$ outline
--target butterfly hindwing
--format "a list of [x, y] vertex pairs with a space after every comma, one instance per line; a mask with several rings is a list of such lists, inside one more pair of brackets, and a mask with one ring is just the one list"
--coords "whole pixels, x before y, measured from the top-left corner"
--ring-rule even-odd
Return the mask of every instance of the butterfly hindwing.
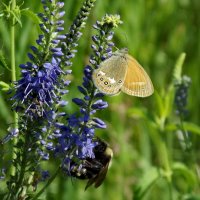
[[127, 69], [127, 63], [125, 57], [122, 57], [115, 54], [114, 53], [111, 57], [101, 63], [98, 69], [94, 70], [92, 77], [95, 85], [101, 92], [105, 94], [112, 95], [117, 94], [120, 90], [124, 82], [125, 77]]
[[145, 71], [142, 67], [134, 58], [127, 54], [126, 57], [127, 62], [128, 66], [126, 75], [124, 83], [121, 89], [123, 92], [129, 95], [141, 97], [145, 97], [150, 96], [153, 92], [154, 90], [153, 85], [149, 77]]

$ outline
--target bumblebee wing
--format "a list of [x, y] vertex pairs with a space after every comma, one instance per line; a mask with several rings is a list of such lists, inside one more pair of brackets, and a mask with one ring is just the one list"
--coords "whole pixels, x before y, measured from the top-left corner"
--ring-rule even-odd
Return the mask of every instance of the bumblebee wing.
[[108, 170], [109, 162], [101, 171], [98, 175], [98, 177], [96, 179], [95, 184], [95, 188], [98, 188], [103, 182], [106, 176]]
[[101, 63], [98, 69], [94, 70], [92, 77], [95, 85], [101, 92], [105, 94], [112, 95], [117, 94], [120, 90], [124, 82], [125, 77], [127, 69], [127, 63], [125, 57], [122, 57], [124, 56], [114, 54], [109, 58]]
[[144, 97], [150, 96], [153, 92], [154, 90], [153, 85], [149, 77], [145, 71], [142, 67], [132, 56], [128, 55], [127, 56], [127, 62], [128, 66], [126, 75], [124, 83], [121, 90], [125, 93], [126, 93], [133, 96]]
[[92, 178], [88, 180], [87, 184], [85, 188], [86, 191], [87, 189], [87, 188], [94, 184], [94, 187], [97, 188], [101, 185], [105, 178], [108, 170], [109, 163], [98, 173], [100, 174], [98, 174]]
[[89, 179], [85, 188], [86, 191], [87, 189], [87, 188], [91, 186], [95, 181], [98, 175], [94, 176], [93, 178]]

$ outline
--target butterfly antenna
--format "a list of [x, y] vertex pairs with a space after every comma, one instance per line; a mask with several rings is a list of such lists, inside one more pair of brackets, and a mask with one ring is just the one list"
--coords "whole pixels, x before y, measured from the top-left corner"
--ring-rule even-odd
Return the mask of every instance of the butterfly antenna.
[[119, 49], [115, 46], [113, 46], [117, 52]]
[[[128, 40], [127, 35], [126, 33], [121, 34], [125, 37], [125, 42], [122, 42], [126, 44], [125, 46], [127, 46], [122, 48], [123, 49], [125, 49], [128, 53], [128, 47], [127, 49], [128, 44]], [[117, 50], [115, 51], [119, 51], [119, 47], [118, 49], [115, 45], [114, 48]]]

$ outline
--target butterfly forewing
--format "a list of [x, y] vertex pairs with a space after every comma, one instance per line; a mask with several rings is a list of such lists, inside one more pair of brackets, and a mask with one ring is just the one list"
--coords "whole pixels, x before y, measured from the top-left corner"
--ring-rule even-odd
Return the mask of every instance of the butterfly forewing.
[[128, 66], [126, 75], [124, 83], [121, 89], [123, 92], [133, 96], [144, 97], [150, 96], [153, 92], [154, 91], [152, 83], [149, 77], [145, 71], [141, 66], [134, 58], [127, 54], [126, 57], [127, 62]]
[[94, 70], [92, 77], [95, 85], [101, 92], [105, 94], [112, 95], [117, 94], [120, 90], [124, 82], [128, 64], [125, 57], [123, 57], [119, 56], [115, 54], [100, 64], [99, 68], [96, 70]]

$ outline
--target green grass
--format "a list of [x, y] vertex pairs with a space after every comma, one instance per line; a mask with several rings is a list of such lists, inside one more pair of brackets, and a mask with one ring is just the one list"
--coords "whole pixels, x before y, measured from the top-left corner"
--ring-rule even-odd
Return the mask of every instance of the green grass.
[[[96, 6], [93, 11], [80, 42], [79, 51], [74, 61], [72, 82], [69, 98], [75, 95], [79, 95], [76, 87], [81, 83], [83, 67], [88, 63], [91, 42], [90, 38], [92, 34], [91, 27], [94, 23], [107, 13], [120, 14], [123, 23], [116, 31], [114, 42], [118, 48], [129, 47], [129, 53], [138, 60], [149, 74], [155, 87], [155, 93], [150, 97], [141, 99], [123, 94], [105, 98], [109, 103], [109, 109], [98, 114], [108, 125], [107, 129], [96, 133], [108, 141], [114, 151], [114, 158], [106, 179], [102, 186], [98, 189], [90, 188], [84, 192], [85, 183], [84, 181], [71, 179], [62, 175], [50, 186], [45, 195], [48, 200], [58, 200], [70, 199], [81, 200], [85, 199], [90, 200], [155, 200], [159, 199], [166, 200], [200, 200], [200, 156], [199, 152], [200, 136], [200, 100], [199, 83], [200, 71], [199, 67], [200, 59], [200, 0], [194, 0], [123, 0], [97, 0]], [[191, 77], [192, 82], [189, 92], [188, 107], [189, 113], [185, 127], [190, 133], [190, 139], [193, 148], [185, 151], [184, 144], [177, 133], [179, 120], [175, 115], [173, 101], [174, 89], [171, 88], [174, 68], [177, 60], [182, 52], [186, 52], [186, 58], [183, 67], [183, 73]], [[27, 62], [27, 53], [31, 44], [35, 44], [38, 32], [37, 26], [29, 19], [22, 16], [22, 27], [18, 27], [16, 31], [16, 65]], [[0, 96], [0, 136], [5, 135], [8, 124], [12, 122], [12, 114], [6, 93], [1, 91]], [[9, 38], [9, 29], [5, 21], [0, 20], [0, 47], [4, 52], [10, 66], [9, 54], [10, 45]], [[66, 16], [66, 28], [72, 21], [81, 5], [82, 0], [67, 0], [65, 4]], [[25, 0], [23, 7], [28, 7], [35, 12], [39, 12], [40, 8], [37, 1]], [[10, 72], [0, 66], [0, 80], [10, 83], [11, 78]], [[77, 108], [70, 102], [67, 109], [71, 112]], [[145, 195], [141, 196], [148, 189]], [[167, 173], [171, 172], [172, 176]]]

